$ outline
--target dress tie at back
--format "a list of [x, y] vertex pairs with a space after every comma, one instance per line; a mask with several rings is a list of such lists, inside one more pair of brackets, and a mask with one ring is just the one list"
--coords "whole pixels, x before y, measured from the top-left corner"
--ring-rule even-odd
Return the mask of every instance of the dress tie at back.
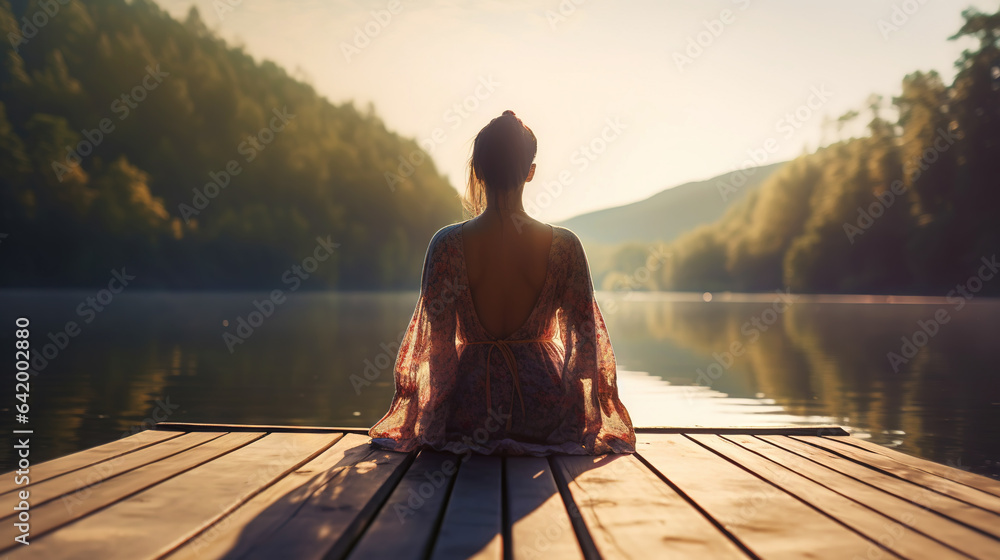
[[[517, 343], [551, 342], [551, 339], [538, 338], [538, 339], [504, 340], [500, 339], [480, 341], [465, 342], [469, 345], [486, 344], [492, 345], [487, 353], [487, 360], [485, 373], [486, 379], [486, 398], [487, 416], [492, 408], [491, 404], [490, 381], [490, 359], [494, 349], [499, 349], [506, 362], [512, 377], [514, 389], [518, 397], [522, 411], [522, 418], [526, 417], [524, 402], [520, 387], [516, 360], [509, 345]], [[512, 424], [513, 406], [507, 421], [506, 429], [510, 430]]]

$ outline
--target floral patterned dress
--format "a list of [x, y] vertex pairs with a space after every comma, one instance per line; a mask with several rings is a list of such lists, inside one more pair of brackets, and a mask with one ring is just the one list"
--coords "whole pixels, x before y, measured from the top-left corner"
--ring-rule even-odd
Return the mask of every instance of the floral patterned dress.
[[634, 453], [635, 435], [630, 416], [619, 398], [616, 380], [616, 365], [606, 326], [596, 301], [585, 252], [574, 232], [554, 225], [546, 276], [538, 299], [526, 322], [509, 336], [498, 340], [487, 333], [477, 318], [470, 291], [464, 255], [462, 223], [445, 226], [433, 236], [425, 256], [419, 300], [400, 347], [394, 369], [395, 394], [387, 414], [368, 431], [374, 445], [399, 451], [428, 447], [442, 451], [521, 455]]

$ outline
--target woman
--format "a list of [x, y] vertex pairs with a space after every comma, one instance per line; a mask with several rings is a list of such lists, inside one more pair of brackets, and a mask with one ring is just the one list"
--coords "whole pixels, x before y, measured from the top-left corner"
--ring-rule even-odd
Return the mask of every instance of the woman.
[[395, 366], [395, 394], [388, 413], [369, 430], [375, 445], [404, 452], [423, 446], [456, 453], [466, 452], [542, 455], [554, 453], [595, 454], [634, 452], [635, 437], [629, 414], [618, 398], [615, 360], [605, 324], [595, 299], [587, 261], [580, 240], [568, 229], [543, 224], [527, 216], [521, 202], [524, 184], [534, 177], [537, 142], [533, 133], [509, 110], [479, 131], [473, 146], [465, 204], [473, 219], [443, 228], [433, 236], [425, 256], [420, 297], [400, 347]]

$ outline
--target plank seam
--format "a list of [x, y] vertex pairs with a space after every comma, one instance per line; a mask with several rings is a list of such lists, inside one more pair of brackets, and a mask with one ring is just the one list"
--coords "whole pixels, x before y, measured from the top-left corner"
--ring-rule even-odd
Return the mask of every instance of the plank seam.
[[601, 560], [601, 556], [581, 514], [579, 507], [573, 499], [568, 483], [561, 469], [554, 462], [556, 456], [551, 455], [546, 458], [556, 483], [557, 488], [568, 514], [579, 544], [584, 556], [585, 560]]
[[[949, 478], [916, 465], [912, 465], [904, 463], [895, 458], [855, 444], [851, 440], [858, 439], [849, 437], [845, 438], [833, 438], [829, 436], [822, 436], [824, 440], [827, 439], [848, 445], [863, 452], [867, 452], [892, 461], [909, 469], [917, 470], [926, 474], [940, 478], [992, 496], [1000, 497], [998, 494], [972, 485], [960, 480]], [[989, 477], [974, 472], [957, 469], [964, 472], [985, 478], [988, 480], [994, 480]], [[913, 458], [918, 459], [929, 460], [924, 458], [912, 455]], [[869, 444], [882, 446], [869, 441]], [[902, 451], [886, 448], [901, 453]], [[950, 465], [939, 464], [942, 466], [950, 467]]]
[[[267, 434], [262, 434], [256, 438], [221, 454], [213, 457], [169, 476], [152, 484], [143, 487], [120, 497], [115, 501], [99, 507], [81, 516], [65, 521], [39, 533], [43, 537], [65, 526], [87, 518], [149, 489], [172, 479], [193, 469], [201, 466], [250, 444], [264, 437]], [[6, 547], [0, 548], [0, 552], [7, 552], [16, 545], [11, 545]]]
[[[87, 488], [102, 484], [117, 477], [158, 462], [192, 450], [217, 439], [225, 434], [219, 434], [218, 436], [200, 443], [192, 445], [151, 461], [115, 473], [108, 477], [91, 484], [76, 488], [70, 491], [40, 502], [32, 503], [32, 507], [36, 507], [41, 506], [75, 493]], [[58, 478], [63, 475], [61, 475], [40, 481], [35, 484], [42, 484]], [[107, 461], [101, 461], [82, 468], [88, 468], [92, 466], [99, 465]], [[11, 514], [0, 518], [0, 522], [15, 515]], [[175, 440], [177, 438], [170, 438], [159, 443]], [[69, 474], [76, 471], [70, 471], [64, 474]], [[121, 457], [127, 455], [127, 453], [116, 457]]]
[[739, 548], [743, 552], [753, 559], [760, 560], [760, 557], [756, 554], [744, 543], [727, 529], [692, 498], [666, 476], [657, 469], [644, 457], [638, 451], [634, 454], [639, 460], [643, 464], [674, 491], [686, 501], [708, 521]]
[[[893, 473], [884, 470], [876, 466], [851, 457], [843, 454], [834, 449], [827, 448], [808, 441], [804, 441], [796, 437], [790, 437], [795, 441], [812, 446], [825, 452], [833, 454], [881, 474], [915, 486], [945, 498], [950, 499], [972, 508], [996, 515], [998, 512], [993, 511], [968, 502], [957, 497], [946, 494], [935, 489], [924, 485], [901, 477]], [[941, 512], [934, 510], [930, 510], [949, 518], [958, 523], [961, 523], [986, 535], [996, 540], [1000, 540], [1000, 537], [986, 532], [980, 529], [953, 518]], [[925, 507], [907, 498], [903, 498], [921, 507]], [[950, 480], [943, 477], [937, 477], [946, 480]], [[936, 477], [933, 473], [926, 473]], [[873, 484], [868, 485], [875, 487]], [[855, 477], [851, 477], [860, 480]]]
[[369, 428], [358, 427], [296, 426], [240, 424], [222, 424], [175, 422], [160, 422], [153, 425], [152, 429], [159, 431], [181, 431], [190, 432], [199, 431], [254, 432], [258, 431], [271, 433], [286, 432], [332, 433], [368, 435]]
[[[898, 499], [919, 508], [923, 511], [933, 514], [994, 539], [995, 537], [944, 514], [909, 499], [883, 490], [869, 483], [836, 470], [829, 466], [799, 453], [794, 450], [787, 449], [777, 444], [761, 438], [756, 438], [785, 452], [791, 453], [820, 466], [837, 475], [845, 477], [875, 489], [876, 491], [881, 492], [892, 498]], [[873, 508], [853, 497], [828, 486], [804, 474], [799, 473], [814, 482], [871, 510], [881, 514], [879, 510]], [[905, 523], [912, 530], [949, 548], [955, 549], [951, 544], [941, 540]], [[893, 519], [893, 521], [901, 522], [901, 520]], [[961, 554], [966, 555], [965, 553], [955, 550]], [[756, 452], [746, 447], [752, 452]]]
[[[898, 555], [898, 553], [890, 550], [880, 543], [855, 529], [817, 506], [810, 503], [796, 494], [773, 483], [731, 458], [706, 446], [699, 441], [691, 439], [696, 443], [722, 457], [728, 461], [742, 468], [746, 471], [780, 491], [790, 496], [806, 506], [838, 524], [891, 555]], [[843, 495], [803, 474], [786, 467], [766, 456], [744, 446], [720, 434], [719, 438], [761, 457], [809, 480], [837, 494]], [[878, 511], [854, 500], [857, 503], [881, 515]], [[891, 518], [883, 515], [889, 521], [896, 521]]]
[[[341, 538], [348, 538], [341, 555], [336, 558], [348, 558], [353, 550], [361, 540], [368, 529], [388, 502], [393, 493], [412, 466], [418, 453], [412, 451], [407, 454], [402, 463], [397, 469], [396, 473], [390, 476], [383, 485], [373, 495], [369, 502], [359, 509], [358, 514], [347, 526]], [[325, 558], [332, 558], [331, 553], [338, 543], [336, 541], [326, 553]], [[378, 500], [373, 507], [372, 501]], [[379, 500], [379, 493], [383, 494]], [[366, 515], [366, 508], [370, 510]], [[303, 506], [307, 500], [303, 500]]]
[[[808, 426], [792, 425], [786, 426], [703, 427], [699, 426], [675, 427], [663, 426], [635, 427], [636, 433], [678, 433], [756, 435], [832, 435], [847, 436], [851, 434], [840, 426], [832, 425]], [[368, 434], [369, 428], [359, 427], [302, 426], [223, 424], [180, 422], [158, 422], [152, 429], [162, 431], [228, 431], [302, 432]]]
[[425, 548], [422, 555], [423, 559], [429, 559], [433, 553], [448, 508], [455, 484], [458, 478], [458, 474], [461, 470], [465, 461], [469, 458], [466, 455], [465, 459], [460, 460], [455, 472], [450, 478], [442, 504], [431, 529], [431, 535]]
[[668, 426], [650, 427], [634, 427], [636, 434], [697, 434], [720, 435], [724, 434], [733, 435], [803, 435], [822, 436], [826, 435], [843, 436], [850, 436], [850, 433], [840, 426], [830, 425], [805, 426], [801, 425], [792, 425], [790, 426], [763, 426], [759, 427], [747, 426], [714, 427], [696, 426], [688, 426], [672, 427]]
[[[100, 460], [96, 462], [72, 469], [54, 476], [37, 481], [35, 484], [50, 481], [86, 468], [106, 462], [165, 442], [173, 440], [184, 435], [186, 432], [179, 432], [175, 435], [165, 439], [149, 443]], [[0, 494], [0, 497], [24, 489], [16, 487]], [[124, 441], [136, 434], [134, 434], [95, 446], [96, 447], [117, 441]], [[53, 459], [54, 460], [65, 458], [73, 455], [74, 453]], [[87, 449], [76, 452], [88, 451]], [[40, 468], [44, 463], [38, 465]], [[31, 485], [26, 488], [30, 489]]]
[[[158, 559], [163, 558], [175, 552], [181, 547], [195, 539], [210, 528], [230, 515], [260, 493], [301, 467], [303, 465], [314, 459], [338, 442], [344, 435], [339, 436], [302, 461], [278, 475], [270, 482], [251, 493], [232, 507], [210, 519], [205, 525], [193, 531], [187, 536], [182, 538], [156, 557]], [[263, 434], [262, 438], [270, 434]], [[257, 442], [260, 438], [253, 440]]]
[[503, 560], [512, 560], [513, 556], [511, 516], [509, 498], [509, 492], [507, 476], [508, 458], [504, 455], [501, 459], [501, 523], [502, 545], [502, 552]]

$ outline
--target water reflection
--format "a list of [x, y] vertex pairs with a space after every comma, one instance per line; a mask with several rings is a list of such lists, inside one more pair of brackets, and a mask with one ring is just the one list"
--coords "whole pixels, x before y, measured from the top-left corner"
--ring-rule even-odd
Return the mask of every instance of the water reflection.
[[[638, 425], [709, 425], [840, 424], [911, 453], [983, 471], [1000, 458], [1000, 384], [992, 351], [1000, 323], [1000, 303], [979, 301], [951, 314], [951, 320], [908, 362], [894, 372], [885, 355], [900, 348], [900, 336], [910, 335], [945, 302], [906, 305], [822, 303], [797, 300], [779, 313], [767, 313], [777, 295], [737, 301], [679, 294], [600, 295], [619, 363], [622, 397]], [[32, 344], [38, 348], [71, 319], [82, 323], [81, 331], [32, 381], [33, 460], [40, 461], [114, 439], [155, 419], [201, 422], [369, 426], [383, 414], [392, 395], [392, 359], [414, 303], [416, 294], [295, 294], [230, 352], [222, 336], [251, 311], [260, 294], [187, 294], [123, 293], [87, 325], [74, 311], [87, 292], [5, 292], [0, 297], [6, 328], [0, 330], [1, 342], [11, 348], [14, 317], [27, 314], [32, 320]], [[9, 447], [0, 448], [2, 469], [11, 469]], [[11, 430], [11, 410], [4, 409], [0, 429]], [[740, 355], [726, 356], [736, 342], [743, 346]], [[746, 327], [756, 316], [766, 328]]]
[[[605, 304], [616, 353], [625, 368], [646, 371], [677, 387], [700, 383], [731, 397], [773, 403], [799, 422], [837, 423], [853, 430], [856, 435], [932, 459], [996, 474], [1000, 457], [1000, 386], [994, 350], [1000, 328], [1000, 301], [975, 301], [958, 310], [943, 300], [925, 299], [918, 303], [845, 303], [802, 296], [766, 325], [777, 296], [715, 298], [712, 302], [673, 294], [609, 296]], [[912, 340], [914, 333], [943, 307], [950, 317], [909, 361], [894, 368], [886, 354], [901, 352], [903, 335]], [[742, 345], [741, 356], [726, 356], [736, 342]], [[763, 424], [761, 416], [755, 413], [745, 423]], [[692, 423], [714, 423], [692, 418]]]

